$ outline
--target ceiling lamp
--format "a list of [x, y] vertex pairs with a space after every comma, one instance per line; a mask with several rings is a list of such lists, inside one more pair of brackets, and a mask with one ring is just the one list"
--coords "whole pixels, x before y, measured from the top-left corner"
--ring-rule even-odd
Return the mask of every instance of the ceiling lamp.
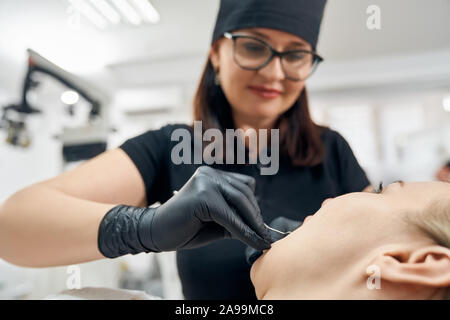
[[126, 0], [112, 0], [112, 1], [116, 7], [120, 12], [127, 20], [129, 22], [134, 25], [139, 25], [142, 23], [142, 19], [135, 8]]
[[121, 17], [119, 13], [105, 0], [90, 0], [90, 3], [105, 17], [113, 24], [119, 24], [121, 21]]
[[133, 3], [138, 10], [141, 14], [145, 21], [149, 22], [154, 24], [159, 22], [160, 18], [159, 14], [155, 8], [153, 6], [148, 0], [132, 0]]
[[154, 24], [159, 22], [160, 16], [158, 12], [150, 2], [149, 0], [67, 0], [72, 7], [86, 18], [98, 28], [103, 29], [110, 25], [130, 24], [134, 26], [137, 26], [149, 23]]

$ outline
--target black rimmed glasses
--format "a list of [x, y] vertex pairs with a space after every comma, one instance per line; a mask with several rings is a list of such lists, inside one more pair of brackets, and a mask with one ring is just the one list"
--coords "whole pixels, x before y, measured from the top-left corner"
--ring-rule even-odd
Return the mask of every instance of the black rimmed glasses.
[[323, 61], [323, 58], [313, 51], [305, 50], [291, 50], [280, 52], [274, 49], [265, 41], [253, 36], [244, 34], [233, 34], [226, 32], [223, 37], [233, 40], [233, 56], [236, 63], [242, 68], [248, 70], [260, 70], [269, 64], [274, 57], [279, 57], [286, 79], [293, 81], [301, 81], [307, 79], [315, 70], [318, 64]]

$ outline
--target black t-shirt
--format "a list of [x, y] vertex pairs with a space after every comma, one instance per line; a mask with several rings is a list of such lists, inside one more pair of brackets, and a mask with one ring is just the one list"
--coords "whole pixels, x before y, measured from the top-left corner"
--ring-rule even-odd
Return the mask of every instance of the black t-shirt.
[[[330, 129], [324, 129], [321, 135], [325, 148], [324, 160], [321, 164], [313, 167], [295, 167], [280, 159], [279, 172], [274, 175], [261, 175], [259, 165], [254, 164], [215, 164], [210, 166], [223, 170], [237, 172], [253, 176], [256, 180], [256, 195], [264, 220], [268, 225], [275, 217], [282, 216], [301, 221], [307, 216], [315, 213], [320, 207], [323, 200], [352, 192], [360, 192], [370, 184], [365, 173], [358, 163], [349, 145], [340, 134]], [[197, 249], [183, 250], [177, 251], [177, 264], [185, 299], [256, 299], [253, 286], [250, 280], [250, 267], [245, 260], [245, 245], [237, 240], [228, 239], [217, 241]], [[171, 124], [156, 130], [151, 130], [128, 140], [120, 146], [133, 161], [141, 174], [145, 185], [148, 205], [158, 202], [163, 203], [173, 195], [173, 191], [180, 189], [200, 165], [196, 164], [174, 164], [171, 160], [171, 150], [179, 141], [171, 141], [171, 133], [178, 128], [185, 128], [192, 131], [188, 125], [180, 124]]]

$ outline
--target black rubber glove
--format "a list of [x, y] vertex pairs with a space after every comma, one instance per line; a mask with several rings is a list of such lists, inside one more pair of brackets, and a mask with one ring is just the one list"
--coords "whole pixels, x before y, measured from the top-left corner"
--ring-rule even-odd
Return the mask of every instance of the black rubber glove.
[[[272, 243], [282, 239], [288, 235], [288, 233], [293, 231], [302, 225], [302, 222], [292, 220], [288, 218], [282, 217], [278, 217], [273, 220], [268, 226], [281, 232], [277, 232], [269, 229], [270, 234]], [[263, 251], [247, 246], [245, 254], [246, 254], [246, 259], [248, 264], [252, 265], [263, 253]]]
[[100, 224], [98, 238], [98, 246], [100, 251], [104, 256], [112, 258], [131, 253], [170, 251], [200, 247], [218, 239], [232, 238], [237, 239], [256, 249], [263, 250], [270, 248], [271, 238], [269, 233], [263, 222], [259, 207], [254, 195], [255, 185], [255, 179], [245, 175], [218, 170], [205, 166], [198, 168], [194, 174], [174, 196], [158, 207], [150, 207], [144, 208], [121, 205], [115, 207], [107, 213]]

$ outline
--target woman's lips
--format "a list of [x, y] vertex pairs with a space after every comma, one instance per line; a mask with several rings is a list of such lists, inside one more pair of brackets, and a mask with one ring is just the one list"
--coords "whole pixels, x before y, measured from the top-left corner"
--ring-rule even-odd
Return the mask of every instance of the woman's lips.
[[274, 89], [257, 86], [249, 86], [248, 88], [254, 93], [259, 96], [266, 99], [272, 99], [278, 97], [281, 93], [281, 91]]

